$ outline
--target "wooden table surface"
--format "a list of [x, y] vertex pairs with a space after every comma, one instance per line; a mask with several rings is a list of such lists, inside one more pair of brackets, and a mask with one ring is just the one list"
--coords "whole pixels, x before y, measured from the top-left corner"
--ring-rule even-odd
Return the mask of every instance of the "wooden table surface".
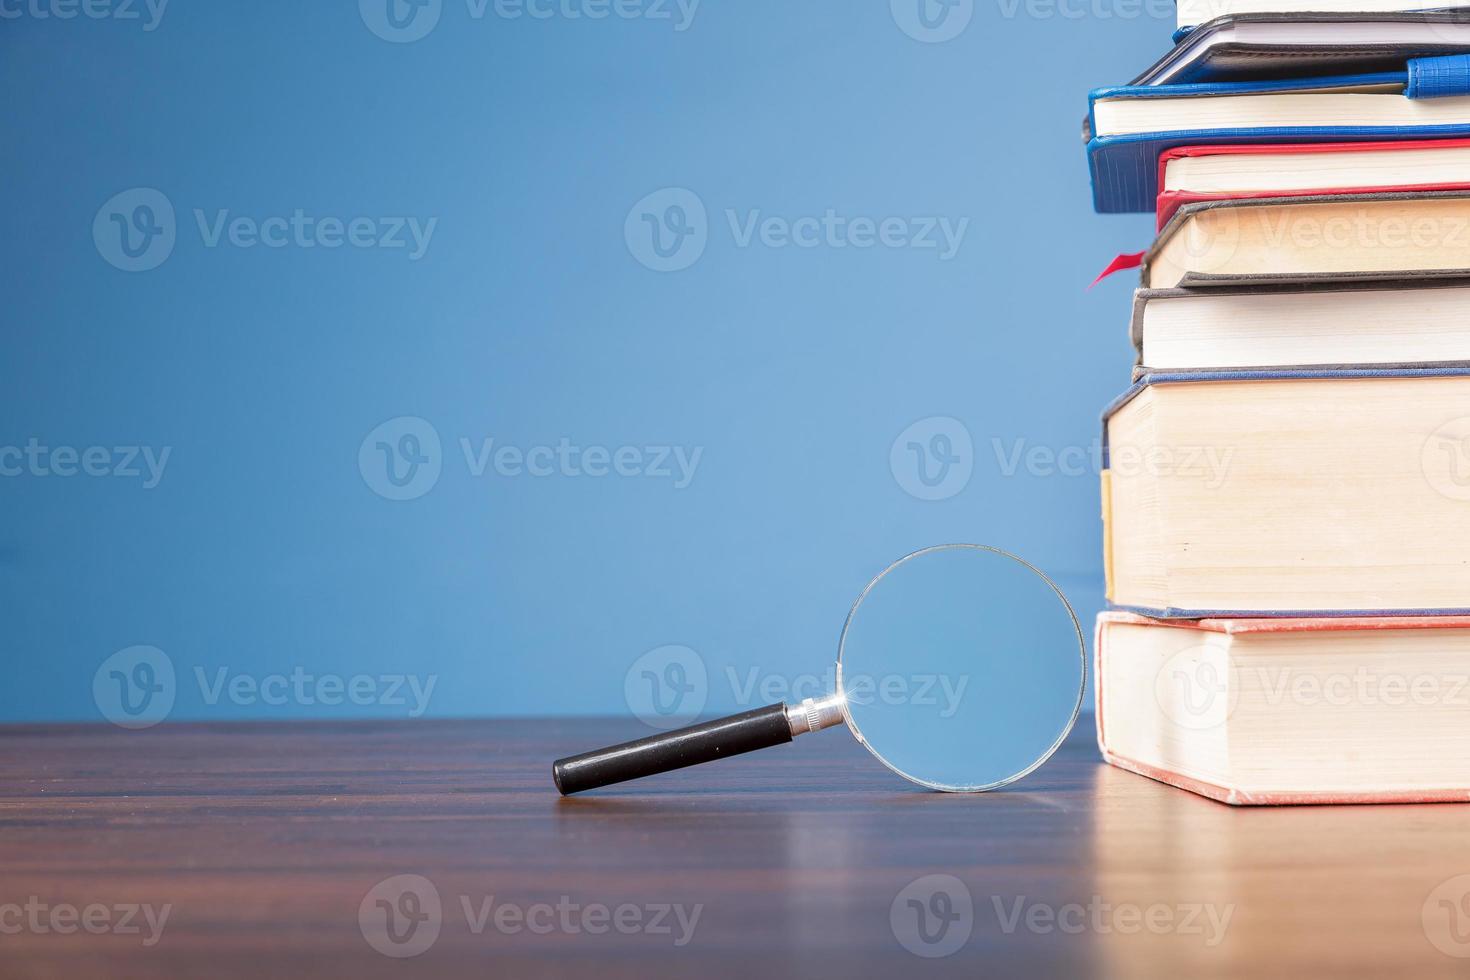
[[598, 720], [180, 726], [133, 732], [101, 727], [5, 727], [0, 789], [0, 974], [6, 977], [276, 977], [791, 976], [945, 974], [964, 976], [1466, 976], [1470, 952], [1470, 876], [1470, 828], [1470, 808], [1459, 805], [1232, 809], [1100, 764], [1087, 720], [1050, 764], [1009, 790], [971, 797], [919, 792], [882, 768], [839, 729], [764, 752], [571, 799], [559, 799], [548, 776], [552, 758], [644, 732], [635, 723]]

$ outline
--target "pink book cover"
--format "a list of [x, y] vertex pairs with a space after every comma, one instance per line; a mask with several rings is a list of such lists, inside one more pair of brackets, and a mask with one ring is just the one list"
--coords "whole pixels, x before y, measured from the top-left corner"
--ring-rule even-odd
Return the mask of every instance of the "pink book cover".
[[1237, 619], [1159, 620], [1123, 611], [1105, 611], [1098, 616], [1094, 641], [1094, 699], [1098, 746], [1104, 761], [1112, 765], [1226, 804], [1241, 806], [1282, 805], [1470, 802], [1470, 786], [1411, 792], [1394, 791], [1351, 793], [1308, 791], [1283, 791], [1255, 793], [1209, 783], [1174, 771], [1121, 756], [1109, 749], [1102, 711], [1102, 661], [1104, 657], [1103, 626], [1109, 623], [1125, 623], [1175, 629], [1191, 629], [1236, 635], [1287, 632], [1332, 632], [1357, 630], [1470, 629], [1470, 616], [1447, 616]]

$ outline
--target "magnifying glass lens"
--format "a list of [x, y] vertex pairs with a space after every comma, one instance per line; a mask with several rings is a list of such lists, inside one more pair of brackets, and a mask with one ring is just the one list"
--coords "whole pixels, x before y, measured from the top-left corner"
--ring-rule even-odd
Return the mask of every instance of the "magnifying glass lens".
[[1076, 617], [1060, 591], [1038, 570], [1006, 552], [975, 545], [948, 545], [915, 553], [894, 564], [870, 584], [850, 612], [839, 649], [840, 681], [849, 728], [881, 762], [908, 779], [935, 789], [964, 792], [992, 789], [1024, 776], [1048, 758], [1069, 732], [1080, 708], [1085, 675], [1085, 645]]

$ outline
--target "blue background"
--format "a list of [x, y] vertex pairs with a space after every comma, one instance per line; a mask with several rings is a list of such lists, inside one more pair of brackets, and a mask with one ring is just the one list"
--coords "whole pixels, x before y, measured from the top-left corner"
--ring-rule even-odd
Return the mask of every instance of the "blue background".
[[[735, 707], [725, 669], [790, 677], [827, 668], [852, 597], [891, 560], [929, 543], [975, 540], [1017, 552], [1054, 576], [1087, 626], [1102, 602], [1096, 474], [1005, 473], [996, 449], [1094, 447], [1099, 409], [1127, 384], [1129, 274], [1085, 290], [1112, 255], [1148, 244], [1150, 217], [1093, 215], [1079, 128], [1089, 87], [1125, 82], [1167, 48], [1172, 22], [1123, 2], [1032, 8], [979, 0], [968, 28], [946, 43], [920, 43], [899, 28], [887, 0], [704, 0], [685, 32], [666, 20], [472, 17], [463, 0], [446, 0], [436, 27], [415, 43], [390, 43], [369, 30], [355, 2], [172, 2], [153, 32], [137, 21], [19, 17], [0, 20], [4, 304], [0, 445], [172, 447], [163, 481], [25, 473], [0, 479], [0, 611], [10, 682], [0, 686], [0, 720], [99, 720], [92, 676], [112, 653], [138, 643], [165, 650], [180, 674], [174, 718], [402, 716], [394, 705], [206, 703], [192, 672], [438, 675], [429, 715], [625, 713], [624, 677], [644, 652], [673, 643], [697, 650], [711, 677], [705, 714]], [[205, 246], [193, 213], [439, 218], [428, 249], [416, 262], [402, 249]], [[945, 262], [932, 249], [739, 246], [724, 213], [819, 217], [830, 208], [845, 216], [971, 219], [958, 255]], [[689, 487], [658, 477], [471, 474], [458, 442], [703, 448]], [[668, 186], [691, 189], [708, 209], [708, 247], [688, 269], [660, 274], [640, 264], [623, 233], [635, 201]], [[93, 218], [114, 193], [155, 187], [177, 211], [177, 244], [157, 269], [129, 273], [108, 264], [92, 237]], [[385, 500], [358, 469], [359, 446], [380, 422], [421, 416], [443, 440], [438, 483], [416, 500]], [[973, 439], [972, 479], [942, 501], [912, 496], [889, 463], [895, 437], [934, 415], [959, 419]]]

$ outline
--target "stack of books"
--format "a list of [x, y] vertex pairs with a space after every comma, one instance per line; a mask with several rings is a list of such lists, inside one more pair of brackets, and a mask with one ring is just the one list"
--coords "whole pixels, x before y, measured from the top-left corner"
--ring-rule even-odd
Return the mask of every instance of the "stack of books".
[[1098, 620], [1095, 681], [1099, 743], [1108, 762], [1213, 798], [1236, 804], [1470, 801], [1470, 9], [1427, 11], [1407, 0], [1352, 0], [1357, 12], [1316, 13], [1288, 0], [1180, 0], [1176, 48], [1129, 85], [1092, 92], [1086, 134], [1097, 211], [1157, 213], [1158, 239], [1130, 262], [1142, 270], [1130, 325], [1138, 356], [1131, 387], [1105, 411], [1103, 498], [1108, 609]]

